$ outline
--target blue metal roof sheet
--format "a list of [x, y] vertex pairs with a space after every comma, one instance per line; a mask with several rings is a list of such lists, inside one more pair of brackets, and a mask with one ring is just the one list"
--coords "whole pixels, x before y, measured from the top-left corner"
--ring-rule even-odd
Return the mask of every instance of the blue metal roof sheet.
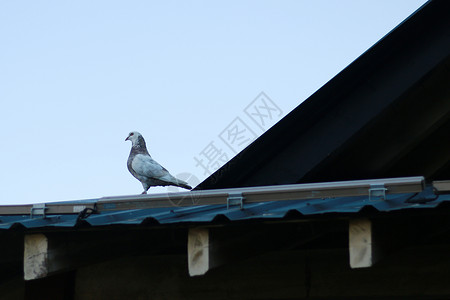
[[[333, 213], [337, 214], [348, 213], [358, 213], [364, 208], [370, 207], [380, 212], [385, 212], [421, 208], [435, 208], [443, 202], [450, 202], [450, 194], [436, 196], [430, 186], [421, 193], [395, 194], [388, 194], [385, 200], [369, 200], [368, 196], [346, 197], [300, 200], [277, 201], [245, 204], [242, 210], [237, 206], [233, 206], [227, 209], [227, 205], [208, 205], [185, 207], [153, 208], [103, 212], [92, 214], [82, 220], [92, 226], [121, 225], [138, 225], [147, 222], [152, 222], [162, 224], [193, 223], [208, 223], [218, 218], [225, 218], [231, 221], [239, 221], [255, 219], [282, 219], [289, 213], [295, 212], [305, 217]], [[0, 229], [9, 229], [20, 226], [27, 229], [53, 227], [73, 227], [77, 225], [78, 219], [78, 214], [66, 214], [62, 215], [49, 215], [44, 218], [40, 215], [33, 218], [28, 215], [0, 216]], [[92, 203], [99, 200], [88, 200]]]

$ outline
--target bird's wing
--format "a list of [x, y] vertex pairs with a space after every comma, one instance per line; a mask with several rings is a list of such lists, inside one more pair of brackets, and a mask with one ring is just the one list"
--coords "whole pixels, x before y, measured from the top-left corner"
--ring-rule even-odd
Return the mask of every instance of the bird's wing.
[[172, 177], [168, 171], [157, 162], [147, 155], [141, 154], [137, 154], [134, 158], [131, 165], [134, 171], [139, 175], [171, 182]]

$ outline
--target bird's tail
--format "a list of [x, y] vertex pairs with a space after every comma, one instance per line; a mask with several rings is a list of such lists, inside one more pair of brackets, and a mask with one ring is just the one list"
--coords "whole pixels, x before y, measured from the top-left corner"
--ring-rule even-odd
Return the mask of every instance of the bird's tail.
[[176, 186], [190, 190], [192, 190], [192, 187], [186, 182], [182, 180], [178, 179], [176, 179]]

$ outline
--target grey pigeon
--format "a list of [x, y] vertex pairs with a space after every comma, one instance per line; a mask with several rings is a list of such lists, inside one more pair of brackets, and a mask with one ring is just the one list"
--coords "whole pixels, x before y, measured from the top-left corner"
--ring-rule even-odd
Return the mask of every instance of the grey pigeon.
[[132, 143], [131, 151], [127, 162], [127, 166], [130, 173], [142, 183], [144, 190], [142, 194], [146, 194], [148, 190], [151, 186], [170, 186], [168, 185], [176, 186], [191, 190], [192, 188], [188, 183], [174, 177], [163, 167], [151, 157], [146, 147], [145, 141], [142, 135], [138, 132], [133, 132], [128, 133], [129, 134], [125, 141], [130, 140]]

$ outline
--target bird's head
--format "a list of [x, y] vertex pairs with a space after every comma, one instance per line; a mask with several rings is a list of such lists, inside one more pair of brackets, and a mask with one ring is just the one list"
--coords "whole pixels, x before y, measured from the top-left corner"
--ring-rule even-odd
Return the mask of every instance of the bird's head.
[[133, 131], [134, 132], [130, 132], [128, 136], [125, 140], [126, 141], [131, 141], [133, 145], [137, 144], [140, 138], [142, 138], [142, 136], [139, 132]]
[[125, 141], [130, 140], [132, 143], [132, 151], [138, 152], [136, 153], [141, 153], [149, 155], [148, 150], [147, 150], [145, 141], [143, 137], [139, 132], [133, 131], [134, 132], [130, 132], [128, 136], [125, 140]]

